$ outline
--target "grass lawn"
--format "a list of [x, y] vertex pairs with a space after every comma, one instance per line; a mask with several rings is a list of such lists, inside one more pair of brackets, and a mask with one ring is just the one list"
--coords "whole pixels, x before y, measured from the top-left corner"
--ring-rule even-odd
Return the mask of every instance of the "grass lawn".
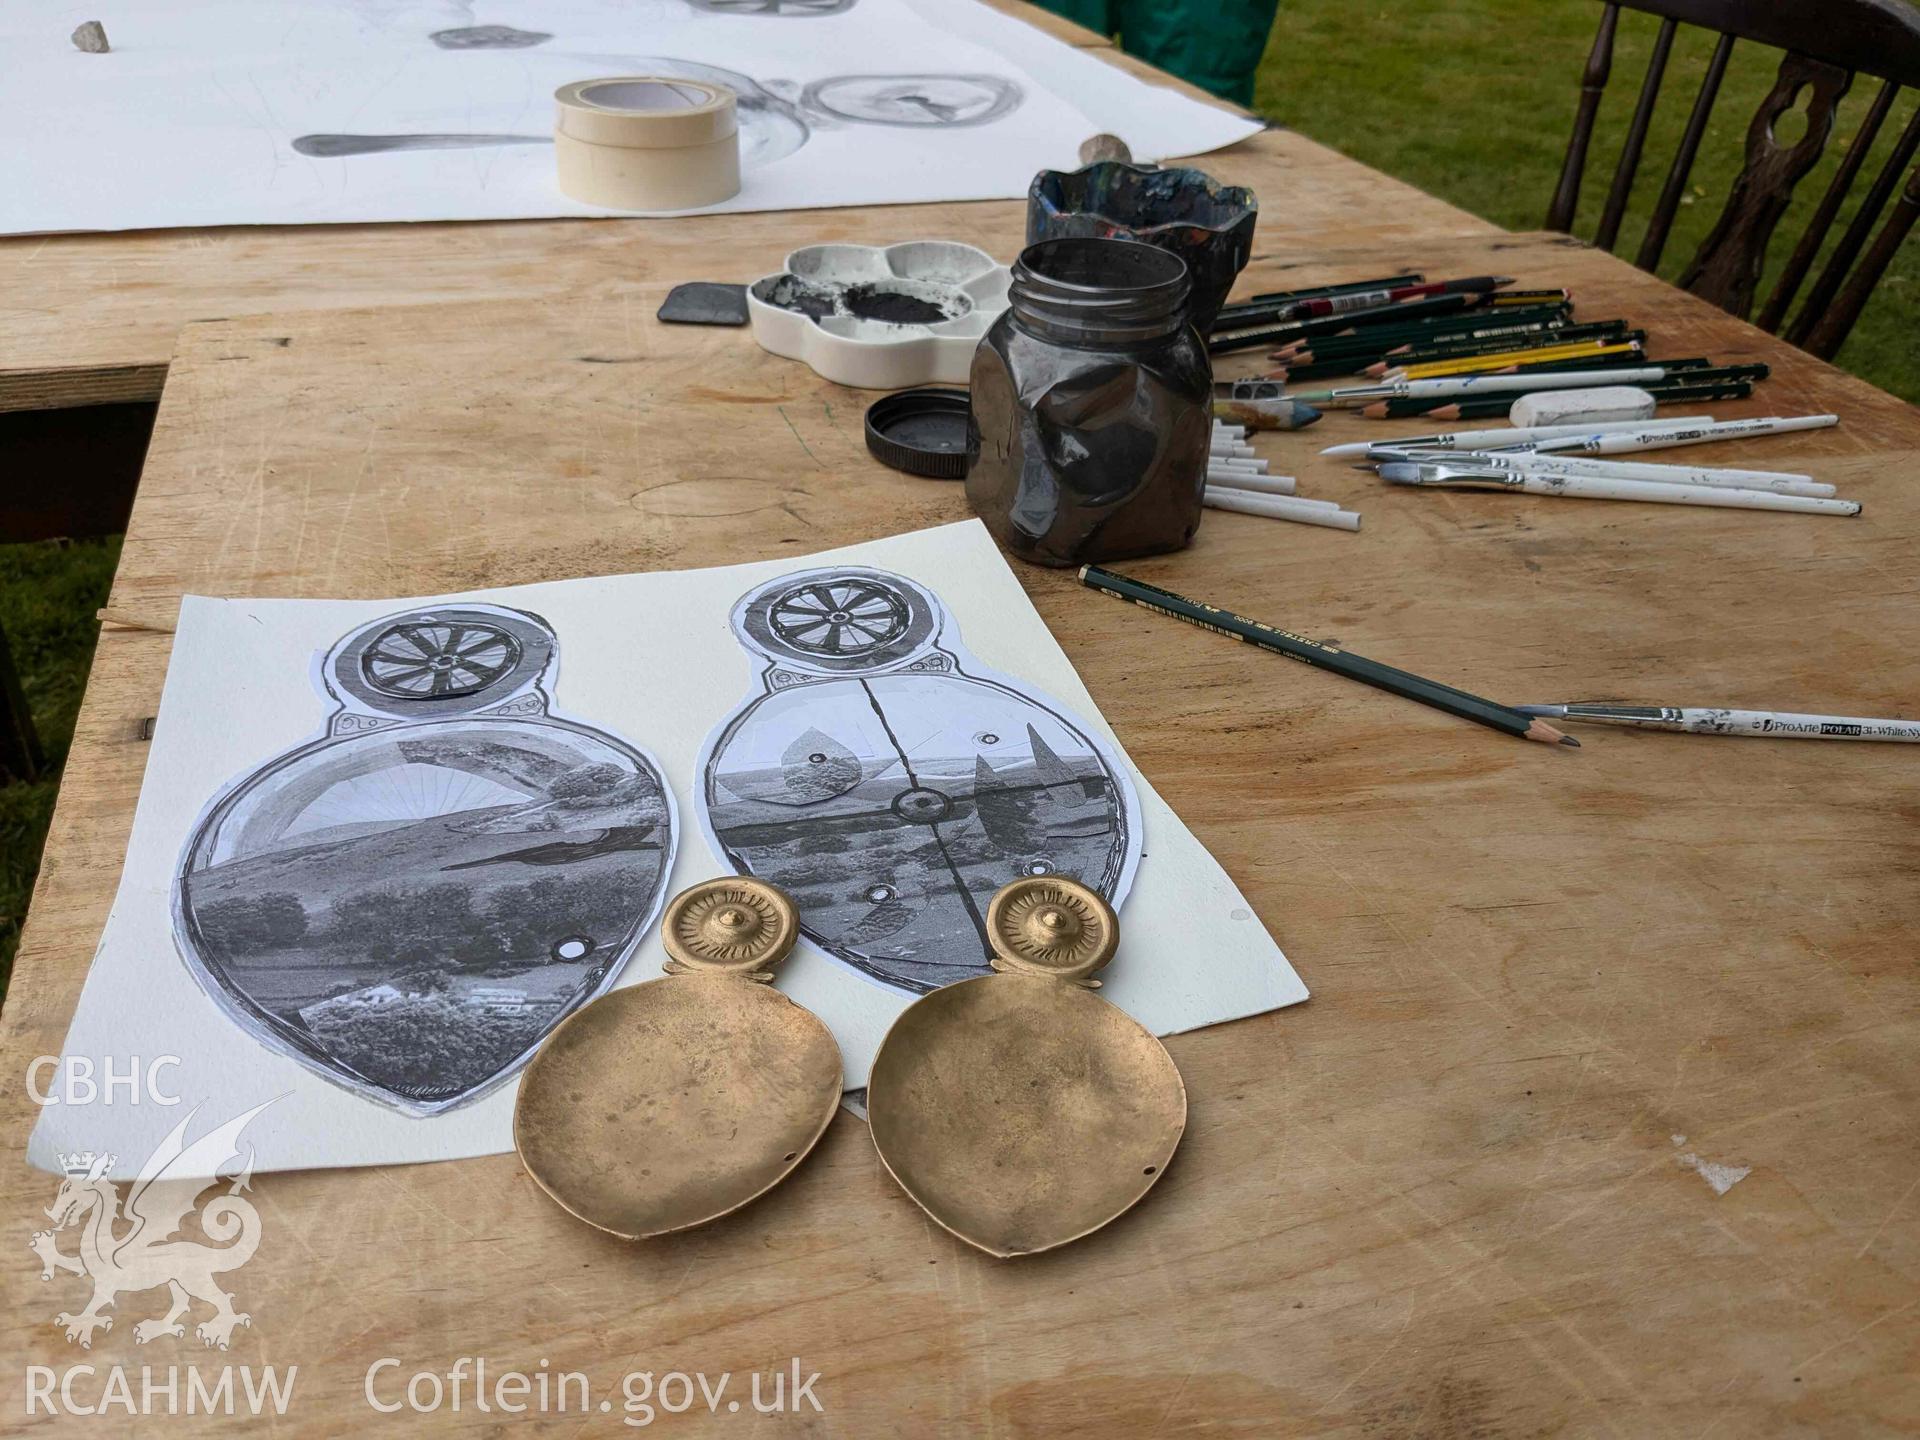
[[[1511, 230], [1541, 229], [1571, 128], [1580, 76], [1603, 7], [1594, 0], [1421, 0], [1391, 5], [1375, 0], [1284, 0], [1257, 80], [1256, 107], [1270, 118]], [[1677, 278], [1716, 219], [1743, 156], [1746, 127], [1775, 78], [1780, 52], [1738, 43], [1661, 265], [1663, 277]], [[1919, 231], [1899, 253], [1836, 363], [1894, 394], [1920, 402], [1920, 235]], [[1635, 255], [1714, 45], [1710, 33], [1683, 25], [1677, 36], [1616, 254]], [[1653, 16], [1622, 10], [1610, 81], [1590, 151], [1576, 234], [1592, 236], [1660, 22]], [[1880, 84], [1860, 78], [1845, 100], [1823, 162], [1798, 186], [1795, 203], [1774, 236], [1772, 262], [1784, 264]], [[1899, 97], [1852, 190], [1858, 199], [1917, 105], [1908, 92]], [[1853, 210], [1849, 204], [1829, 234], [1837, 239]], [[1770, 272], [1759, 293], [1763, 303], [1774, 278]]]
[[97, 634], [94, 614], [106, 600], [119, 550], [118, 539], [0, 545], [0, 616], [48, 758], [49, 776], [35, 782], [0, 785], [0, 996], [4, 993], [58, 787], [58, 768], [68, 749]]

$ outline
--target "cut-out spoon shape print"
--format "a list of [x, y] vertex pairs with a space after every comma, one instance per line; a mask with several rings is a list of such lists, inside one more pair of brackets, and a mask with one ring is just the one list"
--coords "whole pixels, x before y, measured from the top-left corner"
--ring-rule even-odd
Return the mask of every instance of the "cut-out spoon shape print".
[[175, 889], [176, 940], [196, 980], [248, 1036], [360, 1096], [414, 1116], [434, 1115], [467, 1103], [514, 1074], [560, 1020], [610, 987], [660, 910], [677, 834], [672, 799], [656, 761], [616, 735], [556, 713], [549, 693], [560, 642], [540, 616], [503, 606], [464, 602], [391, 614], [353, 629], [326, 655], [319, 676], [332, 707], [322, 736], [254, 766], [211, 802], [184, 848]]
[[906, 576], [865, 567], [836, 566], [784, 574], [753, 587], [736, 602], [729, 623], [755, 666], [746, 697], [707, 740], [696, 801], [721, 857], [739, 873], [766, 880], [795, 895], [804, 936], [834, 959], [891, 990], [918, 992], [988, 973], [991, 950], [983, 913], [1000, 886], [1023, 875], [1062, 875], [1089, 885], [1116, 903], [1124, 898], [1141, 846], [1137, 801], [1126, 766], [1057, 700], [978, 666], [937, 594]]

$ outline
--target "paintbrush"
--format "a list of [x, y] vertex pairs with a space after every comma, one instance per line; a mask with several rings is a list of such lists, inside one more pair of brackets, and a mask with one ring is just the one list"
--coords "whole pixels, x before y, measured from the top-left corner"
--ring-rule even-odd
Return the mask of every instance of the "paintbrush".
[[1213, 402], [1214, 418], [1244, 425], [1250, 430], [1289, 431], [1305, 428], [1321, 418], [1321, 412], [1312, 406], [1282, 395], [1259, 398], [1215, 398]]

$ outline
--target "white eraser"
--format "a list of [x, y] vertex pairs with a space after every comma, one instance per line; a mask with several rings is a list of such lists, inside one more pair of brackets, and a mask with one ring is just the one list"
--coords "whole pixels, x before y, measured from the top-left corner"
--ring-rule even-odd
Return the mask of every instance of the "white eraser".
[[1654, 417], [1657, 407], [1655, 398], [1644, 390], [1623, 386], [1581, 389], [1550, 390], [1522, 395], [1511, 408], [1508, 422], [1519, 427], [1643, 420]]

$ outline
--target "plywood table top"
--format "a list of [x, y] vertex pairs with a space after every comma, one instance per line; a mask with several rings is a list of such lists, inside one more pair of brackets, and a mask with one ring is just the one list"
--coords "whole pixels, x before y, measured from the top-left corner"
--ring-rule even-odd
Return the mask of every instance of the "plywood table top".
[[[1315, 992], [1307, 1005], [1170, 1040], [1193, 1103], [1182, 1152], [1148, 1202], [1093, 1240], [1026, 1262], [993, 1262], [940, 1232], [887, 1178], [860, 1123], [844, 1113], [792, 1183], [724, 1222], [662, 1243], [624, 1246], [579, 1226], [542, 1197], [512, 1155], [417, 1167], [260, 1177], [265, 1243], [233, 1283], [256, 1318], [226, 1358], [165, 1338], [137, 1350], [119, 1327], [84, 1357], [50, 1323], [58, 1302], [23, 1244], [0, 1264], [7, 1352], [34, 1364], [298, 1363], [298, 1393], [278, 1431], [319, 1435], [384, 1425], [499, 1434], [498, 1414], [375, 1415], [363, 1395], [368, 1366], [395, 1356], [374, 1392], [472, 1355], [499, 1369], [584, 1371], [616, 1409], [553, 1422], [613, 1434], [625, 1371], [764, 1372], [798, 1357], [825, 1409], [795, 1427], [809, 1434], [1895, 1435], [1920, 1425], [1920, 980], [1913, 967], [1920, 788], [1912, 749], [1588, 731], [1578, 753], [1520, 743], [1094, 595], [1056, 571], [1018, 572], [1139, 766], [1225, 864]], [[189, 326], [177, 349], [6, 1015], [5, 1072], [58, 1048], [115, 886], [181, 593], [387, 597], [802, 553], [966, 515], [961, 487], [897, 476], [865, 455], [858, 393], [760, 352], [743, 332], [657, 325], [666, 276], [624, 294], [276, 315]], [[1643, 319], [1661, 351], [1774, 359], [1765, 398], [1725, 413], [1835, 409], [1840, 430], [1694, 451], [1703, 460], [1813, 469], [1867, 504], [1858, 520], [1392, 490], [1315, 455], [1321, 444], [1394, 430], [1344, 415], [1259, 447], [1311, 493], [1364, 511], [1358, 535], [1211, 513], [1190, 551], [1123, 568], [1157, 582], [1509, 700], [1615, 695], [1911, 716], [1919, 686], [1920, 413], [1610, 258], [1545, 235], [1262, 259], [1242, 290], [1414, 268], [1572, 285], [1585, 312]], [[0, 1188], [23, 1241], [54, 1185], [20, 1160], [33, 1106], [7, 1086]], [[688, 1433], [729, 1433], [726, 1414], [666, 1416]], [[0, 1376], [0, 1407], [21, 1415], [20, 1365]], [[164, 1434], [221, 1423], [173, 1416]]]
[[[1024, 200], [639, 219], [280, 227], [252, 226], [0, 238], [0, 411], [156, 399], [177, 333], [184, 324], [255, 313], [490, 299], [631, 296], [669, 278], [749, 281], [778, 269], [790, 248], [828, 241], [888, 242], [937, 236], [988, 245], [1004, 260], [1017, 254]], [[1487, 223], [1293, 133], [1270, 131], [1204, 160], [1223, 181], [1254, 186], [1264, 203], [1258, 242], [1272, 252], [1326, 245], [1329, 234], [1386, 240], [1494, 231]], [[1103, 38], [1017, 0], [993, 0], [996, 6], [1153, 82], [1199, 93], [1120, 53]]]

